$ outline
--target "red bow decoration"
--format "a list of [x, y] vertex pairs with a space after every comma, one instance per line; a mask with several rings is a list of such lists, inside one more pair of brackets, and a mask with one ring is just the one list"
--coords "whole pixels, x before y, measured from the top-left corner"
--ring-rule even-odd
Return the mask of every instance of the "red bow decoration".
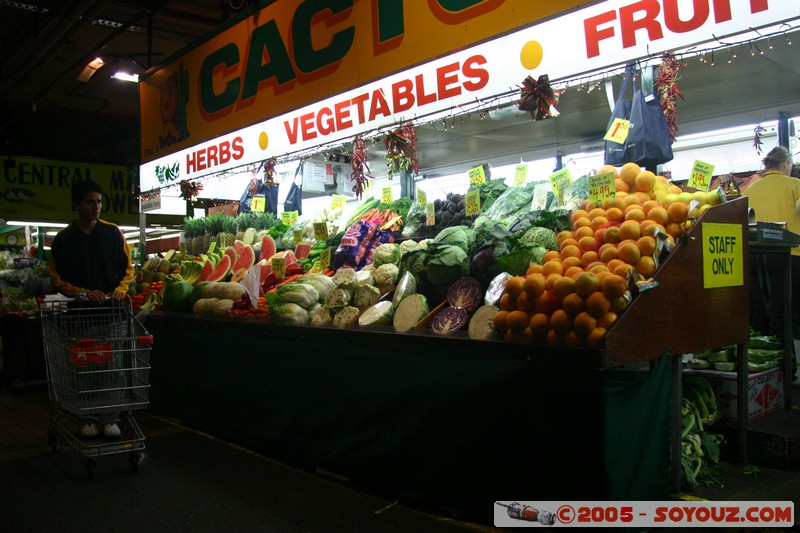
[[388, 178], [391, 179], [395, 173], [399, 173], [403, 171], [409, 171], [415, 175], [419, 172], [418, 153], [416, 145], [416, 133], [412, 123], [406, 122], [401, 127], [390, 132], [384, 137], [384, 143], [387, 150], [386, 158], [387, 160], [387, 170]]
[[203, 189], [203, 185], [199, 182], [191, 182], [187, 180], [181, 180], [179, 183], [181, 191], [180, 196], [185, 200], [189, 201], [193, 201], [201, 190]]
[[526, 77], [523, 81], [523, 86], [520, 91], [520, 96], [519, 109], [529, 111], [533, 120], [540, 120], [556, 116], [559, 114], [555, 106], [558, 102], [559, 98], [559, 93], [552, 88], [549, 82], [549, 78], [546, 74], [539, 76], [537, 81], [531, 76]]
[[369, 170], [367, 163], [367, 144], [360, 135], [354, 137], [353, 153], [351, 160], [351, 165], [352, 171], [351, 176], [351, 180], [355, 182], [352, 189], [355, 193], [357, 198], [361, 199], [367, 179], [370, 177]]

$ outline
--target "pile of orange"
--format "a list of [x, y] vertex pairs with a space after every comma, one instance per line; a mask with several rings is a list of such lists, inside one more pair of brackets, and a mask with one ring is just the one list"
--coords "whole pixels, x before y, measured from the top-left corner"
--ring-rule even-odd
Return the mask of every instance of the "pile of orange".
[[591, 204], [587, 201], [571, 214], [571, 228], [556, 235], [558, 250], [547, 251], [541, 265], [531, 265], [526, 275], [513, 277], [508, 282], [500, 302], [500, 310], [494, 318], [494, 328], [510, 341], [544, 343], [555, 346], [599, 348], [603, 346], [606, 333], [629, 303], [628, 284], [634, 272], [646, 280], [656, 272], [659, 240], [668, 243], [683, 235], [689, 215], [687, 202], [681, 201], [665, 202], [679, 193], [680, 189], [663, 177], [642, 169], [634, 163], [628, 163], [617, 169], [612, 166], [603, 167], [597, 173], [614, 172], [617, 194], [612, 200]]

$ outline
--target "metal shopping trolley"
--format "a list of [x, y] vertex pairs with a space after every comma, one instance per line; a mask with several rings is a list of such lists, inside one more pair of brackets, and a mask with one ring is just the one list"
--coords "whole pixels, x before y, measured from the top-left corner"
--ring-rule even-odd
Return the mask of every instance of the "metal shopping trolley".
[[[133, 411], [146, 408], [149, 403], [149, 358], [153, 338], [133, 314], [129, 301], [118, 302], [110, 299], [104, 305], [95, 305], [84, 301], [57, 299], [40, 302], [40, 311], [44, 349], [50, 397], [55, 404], [49, 420], [49, 443], [53, 452], [59, 451], [59, 440], [66, 442], [87, 457], [87, 471], [93, 476], [97, 457], [128, 452], [134, 472], [144, 459], [145, 438], [133, 415]], [[119, 412], [122, 435], [116, 440], [78, 437], [75, 419], [63, 415], [69, 414], [81, 417]]]

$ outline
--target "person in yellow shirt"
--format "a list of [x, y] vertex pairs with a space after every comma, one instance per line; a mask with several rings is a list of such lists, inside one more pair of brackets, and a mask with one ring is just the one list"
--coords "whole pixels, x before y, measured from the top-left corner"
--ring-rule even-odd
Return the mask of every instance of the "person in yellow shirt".
[[[800, 180], [791, 176], [793, 167], [791, 154], [784, 146], [776, 146], [762, 159], [765, 171], [761, 178], [751, 182], [744, 192], [757, 221], [786, 223], [787, 230], [800, 235]], [[750, 270], [756, 274], [755, 278], [757, 285], [751, 285], [751, 326], [762, 334], [783, 336], [784, 319], [782, 305], [782, 299], [786, 289], [781, 283], [782, 257], [771, 254], [754, 254]], [[792, 316], [786, 318], [797, 322], [800, 305], [800, 245], [791, 249], [791, 292]], [[791, 353], [791, 347], [787, 347], [787, 353]]]

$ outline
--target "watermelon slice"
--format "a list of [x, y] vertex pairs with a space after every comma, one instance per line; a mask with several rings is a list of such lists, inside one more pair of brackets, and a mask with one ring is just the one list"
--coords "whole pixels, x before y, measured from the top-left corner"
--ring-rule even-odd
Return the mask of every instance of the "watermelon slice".
[[249, 245], [245, 245], [240, 252], [237, 260], [233, 262], [231, 268], [234, 272], [243, 269], [248, 269], [254, 265], [256, 260], [254, 251], [253, 247]]
[[298, 243], [295, 248], [295, 255], [297, 259], [304, 259], [308, 257], [311, 249], [311, 245], [307, 243]]
[[224, 252], [224, 254], [230, 256], [233, 265], [234, 264], [235, 264], [239, 256], [239, 254], [238, 253], [234, 247], [227, 247]]
[[200, 274], [197, 280], [198, 283], [204, 281], [208, 281], [208, 277], [210, 276], [214, 269], [214, 265], [212, 261], [208, 259], [206, 259], [201, 269]]
[[243, 241], [239, 240], [235, 240], [233, 246], [237, 254], [237, 256], [240, 254], [242, 249], [244, 248], [245, 244]]
[[219, 261], [214, 269], [205, 281], [220, 281], [224, 279], [228, 274], [231, 268], [231, 264], [230, 256], [224, 255]]
[[263, 283], [264, 279], [271, 273], [271, 262], [272, 258], [276, 257], [285, 259], [285, 264], [287, 269], [291, 264], [297, 263], [297, 259], [294, 253], [290, 250], [287, 250], [276, 253], [268, 259], [263, 259], [258, 262], [263, 265], [261, 276], [261, 282]]
[[276, 254], [277, 250], [276, 244], [273, 238], [269, 235], [265, 235], [262, 239], [261, 245], [261, 249], [259, 255], [259, 260], [269, 260], [272, 256]]

